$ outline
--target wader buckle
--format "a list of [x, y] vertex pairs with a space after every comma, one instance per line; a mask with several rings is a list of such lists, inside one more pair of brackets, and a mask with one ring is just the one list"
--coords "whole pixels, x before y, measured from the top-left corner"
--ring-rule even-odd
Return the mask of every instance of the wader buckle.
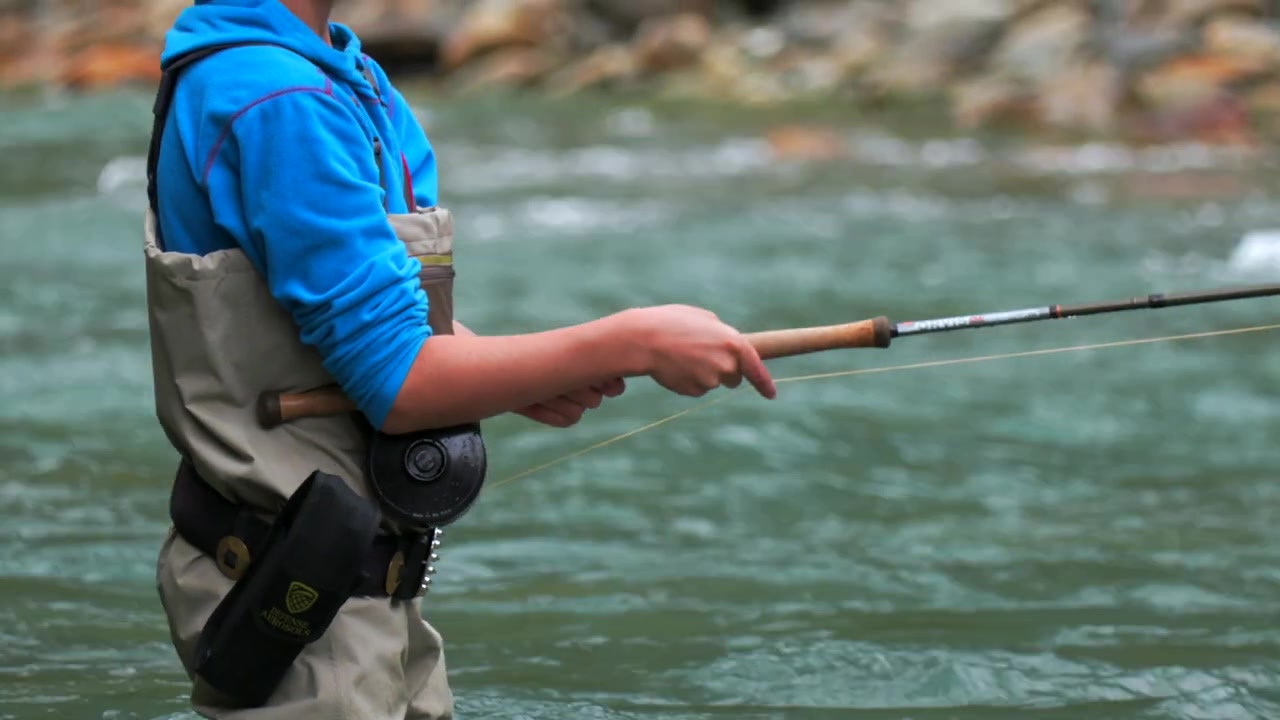
[[440, 546], [440, 538], [444, 532], [439, 529], [432, 529], [429, 533], [403, 536], [400, 547], [393, 555], [388, 564], [384, 589], [391, 598], [407, 600], [424, 595], [428, 590], [435, 567], [431, 564], [440, 558], [434, 551]]
[[251, 555], [247, 546], [240, 538], [233, 535], [223, 536], [218, 543], [214, 557], [217, 566], [220, 572], [230, 580], [237, 581], [242, 577], [248, 568], [251, 561]]

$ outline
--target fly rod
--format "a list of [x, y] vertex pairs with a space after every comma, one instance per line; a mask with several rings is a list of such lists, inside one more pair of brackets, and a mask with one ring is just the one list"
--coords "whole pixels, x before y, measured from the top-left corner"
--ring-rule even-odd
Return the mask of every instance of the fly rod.
[[[824, 326], [781, 329], [745, 334], [763, 360], [803, 355], [831, 350], [865, 348], [888, 348], [894, 338], [918, 335], [1146, 309], [1156, 309], [1280, 295], [1280, 285], [1258, 285], [1179, 293], [1157, 293], [1116, 301], [1071, 305], [1050, 305], [1013, 310], [892, 323], [884, 316], [848, 323]], [[269, 428], [298, 418], [326, 416], [352, 412], [357, 408], [336, 385], [300, 393], [265, 393], [259, 398], [258, 419], [262, 425]]]

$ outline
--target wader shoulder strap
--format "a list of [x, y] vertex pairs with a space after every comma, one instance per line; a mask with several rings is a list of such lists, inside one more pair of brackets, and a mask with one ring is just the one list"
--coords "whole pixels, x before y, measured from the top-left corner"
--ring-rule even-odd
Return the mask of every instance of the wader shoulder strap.
[[218, 44], [199, 49], [178, 57], [162, 73], [153, 107], [153, 124], [147, 160], [147, 192], [150, 209], [157, 219], [155, 227], [156, 242], [160, 250], [164, 248], [160, 230], [158, 202], [158, 190], [156, 176], [163, 132], [179, 75], [182, 70], [211, 55], [229, 48], [253, 45], [267, 45], [272, 43], [242, 42]]
[[[403, 190], [406, 204], [407, 212], [413, 212], [416, 204], [413, 190], [411, 172], [406, 159], [402, 154], [402, 161], [404, 176]], [[362, 74], [370, 85], [379, 103], [385, 103], [377, 80], [369, 63], [365, 62], [362, 67]], [[375, 149], [375, 157], [378, 163], [380, 184], [389, 193], [382, 164], [381, 142], [375, 135], [374, 139]], [[388, 201], [384, 200], [384, 208], [388, 205]]]

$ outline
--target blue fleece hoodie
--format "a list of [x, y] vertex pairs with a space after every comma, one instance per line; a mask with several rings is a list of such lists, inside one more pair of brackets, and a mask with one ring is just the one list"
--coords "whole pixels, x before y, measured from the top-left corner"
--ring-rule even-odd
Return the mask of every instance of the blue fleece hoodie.
[[[164, 132], [157, 172], [160, 201], [159, 221], [166, 251], [202, 254], [229, 248], [241, 248], [265, 277], [274, 296], [296, 319], [303, 342], [318, 348], [328, 370], [376, 427], [381, 427], [421, 345], [429, 336], [427, 300], [416, 279], [421, 265], [409, 256], [385, 217], [384, 194], [391, 213], [407, 211], [402, 185], [408, 170], [418, 206], [436, 205], [437, 179], [434, 151], [402, 95], [390, 85], [384, 72], [361, 52], [359, 39], [343, 24], [331, 24], [332, 48], [277, 0], [199, 0], [181, 14], [166, 37], [162, 67], [184, 53], [215, 44], [251, 41], [275, 44], [225, 49], [183, 70]], [[373, 137], [381, 138], [388, 193], [381, 187], [373, 149]], [[380, 87], [382, 103], [361, 72], [369, 64]]]

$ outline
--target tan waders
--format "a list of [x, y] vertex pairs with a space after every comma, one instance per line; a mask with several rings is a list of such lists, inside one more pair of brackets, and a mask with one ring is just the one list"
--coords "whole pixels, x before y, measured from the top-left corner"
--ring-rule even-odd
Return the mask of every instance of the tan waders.
[[[407, 531], [379, 514], [364, 474], [369, 428], [354, 414], [299, 419], [267, 430], [256, 421], [255, 406], [264, 391], [301, 392], [333, 383], [315, 350], [300, 343], [298, 327], [272, 296], [266, 283], [241, 250], [224, 250], [203, 256], [164, 251], [157, 228], [154, 179], [159, 139], [174, 81], [169, 71], [159, 93], [149, 179], [152, 207], [145, 222], [145, 262], [157, 415], [167, 437], [183, 459], [175, 481], [171, 509], [174, 524], [162, 546], [157, 567], [158, 590], [180, 661], [194, 683], [192, 702], [198, 713], [210, 718], [276, 719], [423, 720], [452, 717], [453, 708], [440, 635], [420, 616], [436, 536], [434, 527]], [[446, 209], [421, 209], [389, 219], [411, 255], [421, 258], [434, 332], [452, 331], [452, 221]], [[236, 700], [211, 685], [201, 668], [225, 678], [278, 660], [278, 680], [257, 682], [258, 701]], [[326, 527], [306, 527], [307, 517], [329, 517]], [[220, 639], [206, 629], [218, 609]], [[292, 527], [280, 520], [283, 508], [294, 515]], [[337, 536], [348, 531], [363, 539], [357, 543]], [[311, 503], [301, 501], [303, 486], [309, 487]], [[229, 602], [234, 587], [240, 604]]]

